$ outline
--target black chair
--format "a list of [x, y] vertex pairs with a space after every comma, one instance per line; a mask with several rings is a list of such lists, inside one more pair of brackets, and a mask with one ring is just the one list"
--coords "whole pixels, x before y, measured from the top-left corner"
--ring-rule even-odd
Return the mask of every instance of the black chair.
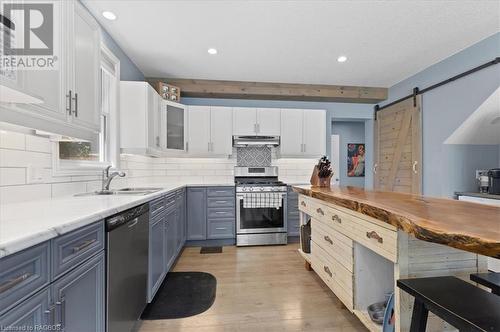
[[488, 288], [490, 288], [493, 294], [500, 295], [500, 273], [495, 272], [492, 272], [488, 273], [471, 274], [470, 277], [471, 280]]
[[428, 278], [422, 278], [399, 280], [397, 282], [397, 286], [415, 298], [412, 318], [411, 323], [410, 332], [425, 332], [427, 323], [428, 313], [430, 311], [445, 321], [462, 331], [500, 331], [500, 297], [455, 277], [432, 277]]

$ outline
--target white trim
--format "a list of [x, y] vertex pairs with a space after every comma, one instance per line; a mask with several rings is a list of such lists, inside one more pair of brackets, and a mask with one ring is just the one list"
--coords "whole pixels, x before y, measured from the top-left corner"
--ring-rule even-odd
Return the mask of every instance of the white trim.
[[341, 176], [340, 171], [340, 136], [338, 135], [331, 135], [331, 162], [333, 166], [333, 185], [340, 185], [340, 180]]

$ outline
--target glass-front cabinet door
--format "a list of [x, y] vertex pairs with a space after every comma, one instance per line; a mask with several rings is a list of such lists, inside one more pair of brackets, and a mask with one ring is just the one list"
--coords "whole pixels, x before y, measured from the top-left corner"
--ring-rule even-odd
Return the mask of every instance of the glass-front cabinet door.
[[167, 125], [166, 136], [166, 148], [173, 150], [185, 150], [185, 109], [183, 105], [174, 103], [167, 102], [166, 107], [166, 121]]

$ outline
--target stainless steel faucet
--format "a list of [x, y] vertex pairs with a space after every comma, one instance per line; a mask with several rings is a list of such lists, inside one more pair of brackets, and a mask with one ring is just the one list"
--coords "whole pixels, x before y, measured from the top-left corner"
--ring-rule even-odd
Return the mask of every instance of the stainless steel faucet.
[[102, 192], [109, 191], [109, 187], [111, 182], [116, 176], [123, 177], [127, 174], [121, 171], [114, 171], [110, 173], [110, 168], [111, 170], [112, 166], [108, 166], [103, 172], [102, 179], [102, 189], [100, 190], [104, 191]]

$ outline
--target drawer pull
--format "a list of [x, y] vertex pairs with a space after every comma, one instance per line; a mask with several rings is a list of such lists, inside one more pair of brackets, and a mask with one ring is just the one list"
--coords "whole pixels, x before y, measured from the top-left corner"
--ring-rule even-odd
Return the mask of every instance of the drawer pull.
[[329, 242], [332, 246], [333, 244], [333, 242], [329, 236], [324, 236], [324, 240], [327, 242]]
[[216, 214], [226, 214], [229, 212], [221, 211], [217, 211]]
[[73, 247], [73, 252], [76, 253], [83, 250], [88, 247], [90, 246], [98, 240], [94, 239], [90, 239], [92, 240], [87, 240], [83, 242], [79, 245], [75, 247]]
[[336, 214], [332, 216], [332, 220], [338, 222], [339, 224], [342, 223], [342, 219], [337, 215]]
[[317, 208], [316, 212], [319, 214], [323, 215], [324, 217], [324, 212], [321, 208]]
[[301, 205], [305, 207], [306, 207], [306, 203], [303, 201], [301, 201]]
[[25, 273], [21, 275], [9, 280], [1, 285], [0, 286], [0, 294], [5, 292], [26, 280], [27, 279], [33, 275], [30, 273]]
[[60, 301], [58, 301], [55, 303], [58, 308], [59, 314], [58, 312], [59, 320], [60, 320], [58, 324], [55, 325], [61, 330], [64, 330], [66, 321], [65, 322], [66, 314], [65, 301], [65, 297], [62, 297]]
[[333, 275], [329, 268], [326, 266], [324, 266], [324, 271], [331, 277], [333, 277]]
[[217, 227], [216, 230], [225, 230], [228, 228], [224, 227]]
[[217, 201], [214, 203], [220, 204], [224, 204], [228, 201], [219, 201], [221, 200]]
[[374, 239], [378, 241], [379, 243], [383, 243], [383, 238], [374, 231], [370, 231], [372, 232], [367, 232], [366, 234], [367, 238]]

